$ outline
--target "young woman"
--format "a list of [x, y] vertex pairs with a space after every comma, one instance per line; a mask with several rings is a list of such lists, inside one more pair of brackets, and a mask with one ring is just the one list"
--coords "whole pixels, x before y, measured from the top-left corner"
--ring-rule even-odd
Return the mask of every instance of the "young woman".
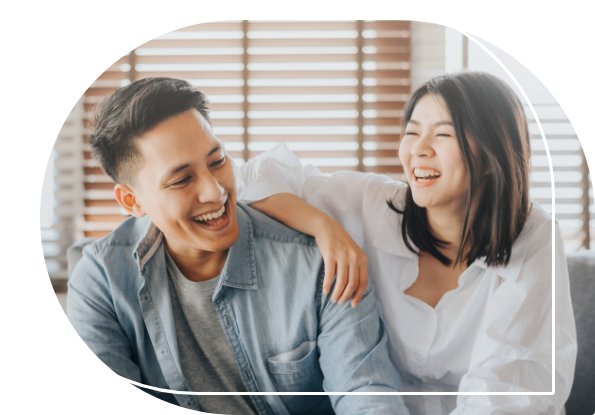
[[[342, 303], [353, 295], [353, 307], [365, 292], [368, 271], [380, 304], [381, 315], [390, 333], [391, 357], [401, 372], [404, 392], [493, 392], [516, 393], [551, 392], [555, 386], [556, 395], [516, 395], [405, 396], [411, 414], [560, 414], [572, 384], [576, 354], [576, 337], [563, 244], [558, 226], [554, 236], [551, 216], [538, 204], [529, 200], [530, 140], [526, 119], [519, 99], [504, 82], [488, 74], [468, 72], [434, 78], [414, 92], [404, 108], [399, 156], [407, 179], [407, 185], [381, 175], [341, 171], [325, 177], [314, 166], [305, 166], [282, 144], [238, 168], [239, 199], [294, 228], [316, 237], [326, 264], [325, 292], [329, 291], [335, 271], [337, 276], [331, 298]], [[552, 348], [552, 243], [555, 243], [555, 353]], [[555, 373], [553, 378], [552, 359], [555, 355]]]

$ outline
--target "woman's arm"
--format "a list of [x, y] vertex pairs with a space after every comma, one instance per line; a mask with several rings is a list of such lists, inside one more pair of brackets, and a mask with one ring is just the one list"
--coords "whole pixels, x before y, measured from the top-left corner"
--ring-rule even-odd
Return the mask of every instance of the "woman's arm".
[[361, 249], [337, 221], [328, 215], [305, 202], [295, 195], [287, 193], [280, 193], [259, 201], [253, 202], [251, 206], [294, 229], [315, 237], [323, 258], [325, 266], [325, 273], [323, 285], [323, 293], [328, 295], [336, 271], [337, 278], [331, 299], [341, 304], [349, 299], [353, 293], [352, 307], [356, 307], [365, 293], [368, 282], [367, 257]]
[[250, 204], [268, 215], [297, 230], [315, 237], [320, 248], [325, 264], [324, 292], [329, 292], [336, 271], [337, 282], [332, 295], [332, 300], [343, 302], [355, 294], [352, 300], [352, 306], [356, 306], [365, 291], [368, 282], [367, 267], [367, 258], [360, 248], [363, 243], [363, 204], [369, 189], [376, 185], [393, 181], [385, 176], [355, 172], [337, 172], [330, 175], [323, 175], [318, 168], [310, 165], [304, 166], [285, 144], [280, 144], [270, 150], [257, 156], [236, 170], [236, 181], [238, 189], [238, 201]]
[[556, 359], [555, 386], [555, 395], [491, 396], [458, 396], [457, 407], [453, 414], [479, 413], [486, 414], [547, 414], [558, 415], [569, 395], [573, 379], [577, 348], [575, 324], [570, 298], [568, 275], [560, 229], [556, 224], [556, 238], [555, 298], [556, 302], [555, 350], [552, 354], [552, 223], [548, 221], [541, 225], [533, 236], [517, 277], [511, 275], [501, 283], [486, 309], [481, 335], [475, 341], [475, 346], [469, 371], [461, 380], [458, 392], [476, 392], [480, 391], [528, 393], [552, 391], [552, 357]]

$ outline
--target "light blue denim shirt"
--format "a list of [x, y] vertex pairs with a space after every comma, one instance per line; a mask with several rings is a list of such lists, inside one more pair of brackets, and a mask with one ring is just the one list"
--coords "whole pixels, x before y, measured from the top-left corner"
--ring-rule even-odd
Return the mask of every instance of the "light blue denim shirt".
[[[350, 303], [334, 304], [322, 294], [323, 262], [314, 239], [291, 229], [244, 205], [238, 203], [237, 216], [240, 237], [231, 248], [213, 297], [213, 303], [246, 389], [250, 392], [392, 392], [402, 390], [399, 374], [388, 357], [386, 332], [379, 318], [376, 297], [371, 285], [357, 308], [351, 308]], [[147, 385], [179, 391], [191, 391], [181, 369], [169, 290], [163, 234], [149, 218], [128, 218], [113, 232], [85, 248], [69, 282], [67, 315], [77, 332], [96, 355], [114, 371], [124, 377]], [[251, 395], [259, 414], [332, 413], [332, 409], [339, 414], [409, 414], [401, 396], [347, 396]], [[150, 394], [183, 407], [200, 410], [193, 395], [167, 394], [147, 390]]]

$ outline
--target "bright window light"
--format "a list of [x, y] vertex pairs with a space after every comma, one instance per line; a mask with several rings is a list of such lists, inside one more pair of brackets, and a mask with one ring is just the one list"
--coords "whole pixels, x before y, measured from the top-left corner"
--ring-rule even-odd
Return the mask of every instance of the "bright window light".
[[364, 102], [376, 102], [377, 100], [377, 94], [367, 93], [366, 93], [362, 95], [362, 98]]
[[47, 164], [42, 187], [40, 218], [40, 228], [49, 228], [54, 225], [54, 168], [55, 152], [52, 150]]
[[[557, 167], [571, 167], [578, 166], [582, 165], [583, 160], [580, 155], [552, 155], [551, 157], [553, 165]], [[549, 162], [546, 155], [533, 155], [531, 158], [531, 164], [534, 166], [547, 167], [549, 166]], [[557, 195], [558, 189], [556, 189], [556, 197]]]
[[[358, 149], [358, 143], [353, 141], [341, 142], [317, 142], [285, 142], [285, 143], [291, 151], [354, 151]], [[247, 145], [250, 151], [268, 151], [278, 144], [278, 142], [251, 142]]]
[[211, 103], [240, 103], [244, 102], [244, 98], [243, 95], [239, 94], [228, 94], [230, 95], [222, 94], [211, 94], [207, 97]]
[[191, 85], [199, 87], [240, 87], [244, 85], [243, 79], [186, 79]]
[[[578, 139], [571, 138], [571, 139], [564, 138], [562, 139], [547, 139], [547, 144], [550, 151], [562, 150], [563, 151], [576, 151], [581, 149], [580, 143]], [[531, 139], [531, 146], [532, 150], [537, 151], [545, 151], [545, 145], [543, 140], [541, 137], [537, 138]]]
[[286, 63], [248, 63], [248, 69], [254, 71], [315, 71], [338, 70], [357, 70], [358, 66], [357, 62], [290, 62]]
[[364, 166], [387, 166], [400, 165], [400, 160], [396, 157], [365, 157], [364, 156], [363, 161]]
[[244, 36], [242, 31], [176, 31], [168, 33], [156, 38], [156, 40], [200, 39], [242, 39]]
[[[583, 177], [582, 172], [574, 171], [567, 172], [561, 171], [554, 171], [554, 179], [556, 183], [577, 183], [581, 181]], [[550, 182], [551, 180], [550, 171], [533, 171], [530, 176], [532, 182]], [[559, 210], [556, 208], [557, 212]]]
[[338, 102], [358, 102], [358, 94], [252, 94], [248, 96], [248, 101], [252, 103], [315, 103]]
[[316, 166], [346, 167], [351, 167], [356, 166], [360, 163], [357, 157], [335, 157], [331, 158], [319, 157], [321, 158], [315, 157], [317, 158], [300, 158], [300, 161], [304, 164], [310, 164]]
[[307, 134], [324, 135], [356, 135], [358, 132], [358, 126], [252, 126], [248, 128], [249, 134], [256, 135], [303, 135]]
[[172, 56], [189, 55], [193, 56], [200, 55], [240, 55], [244, 52], [242, 47], [197, 47], [195, 48], [136, 48], [135, 53], [140, 56]]
[[243, 119], [244, 117], [244, 112], [242, 111], [211, 111], [208, 116], [212, 119]]
[[247, 51], [249, 55], [291, 55], [314, 54], [356, 54], [359, 49], [355, 46], [347, 46], [341, 47], [337, 46], [335, 47], [249, 47]]
[[224, 146], [227, 151], [243, 151], [245, 148], [245, 144], [242, 142], [234, 141], [230, 141], [228, 142], [224, 142]]
[[173, 71], [171, 72], [180, 71], [239, 71], [243, 70], [244, 66], [242, 63], [146, 63], [142, 64], [137, 64], [135, 69], [139, 72], [164, 71]]
[[373, 125], [364, 125], [362, 130], [365, 135], [373, 135], [377, 134], [378, 129], [377, 126]]
[[376, 118], [377, 116], [377, 110], [369, 109], [365, 109], [367, 110], [363, 110], [362, 114], [364, 118]]
[[362, 68], [365, 70], [377, 70], [378, 68], [378, 63], [374, 61], [364, 61], [362, 64]]
[[248, 31], [247, 36], [251, 39], [319, 39], [323, 38], [327, 39], [332, 38], [334, 39], [339, 38], [357, 38], [358, 34], [357, 30], [326, 30], [314, 31], [310, 30], [278, 31], [258, 31], [254, 30], [252, 31]]
[[240, 126], [214, 126], [213, 128], [213, 132], [217, 135], [242, 135], [244, 132], [244, 127]]
[[257, 87], [260, 86], [357, 86], [358, 82], [357, 78], [302, 78], [290, 79], [288, 78], [284, 79], [280, 78], [274, 79], [263, 79], [253, 78], [248, 80], [248, 85]]
[[327, 119], [331, 118], [350, 119], [358, 118], [358, 110], [306, 110], [284, 111], [276, 110], [278, 111], [258, 111], [254, 110], [248, 112], [248, 117], [252, 119]]
[[[577, 187], [578, 188], [556, 188], [556, 199], [577, 199], [581, 198], [583, 193], [582, 189]], [[551, 189], [548, 187], [531, 187], [529, 190], [529, 194], [531, 199], [551, 199]]]

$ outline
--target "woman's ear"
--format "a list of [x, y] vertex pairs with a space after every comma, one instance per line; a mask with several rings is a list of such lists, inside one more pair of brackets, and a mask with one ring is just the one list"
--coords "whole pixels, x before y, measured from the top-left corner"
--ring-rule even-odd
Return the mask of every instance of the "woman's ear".
[[125, 210], [130, 214], [136, 217], [142, 217], [146, 215], [133, 189], [126, 185], [120, 184], [116, 184], [114, 190], [115, 196], [118, 202], [124, 210]]

